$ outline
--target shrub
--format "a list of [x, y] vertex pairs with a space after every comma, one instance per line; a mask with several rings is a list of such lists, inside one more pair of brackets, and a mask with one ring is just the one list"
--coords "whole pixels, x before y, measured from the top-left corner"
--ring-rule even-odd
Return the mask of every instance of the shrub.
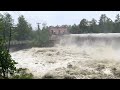
[[33, 79], [33, 74], [31, 73], [27, 73], [26, 71], [27, 69], [20, 68], [18, 69], [17, 69], [15, 74], [10, 78], [13, 79]]
[[7, 48], [4, 47], [4, 42], [2, 38], [0, 38], [0, 76], [3, 78], [8, 78], [9, 73], [11, 75], [13, 75], [16, 70], [15, 64], [18, 64], [11, 58], [11, 54], [10, 56], [8, 49], [7, 51]]

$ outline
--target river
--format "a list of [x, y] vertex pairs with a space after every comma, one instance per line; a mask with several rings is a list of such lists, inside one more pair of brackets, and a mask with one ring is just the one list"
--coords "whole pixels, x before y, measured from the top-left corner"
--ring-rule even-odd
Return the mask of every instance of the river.
[[28, 68], [29, 70], [29, 72], [33, 73], [36, 78], [41, 78], [46, 75], [52, 75], [57, 78], [62, 78], [66, 75], [69, 76], [73, 76], [78, 79], [85, 78], [91, 79], [92, 78], [116, 78], [116, 77], [113, 71], [113, 68], [116, 68], [119, 72], [120, 60], [120, 34], [118, 33], [100, 33], [98, 34], [78, 34], [64, 35], [60, 40], [54, 47], [40, 48], [33, 47], [29, 49], [26, 49], [13, 52], [10, 53], [13, 59], [17, 62], [18, 62], [18, 65], [16, 65], [17, 68], [21, 67], [24, 68]]

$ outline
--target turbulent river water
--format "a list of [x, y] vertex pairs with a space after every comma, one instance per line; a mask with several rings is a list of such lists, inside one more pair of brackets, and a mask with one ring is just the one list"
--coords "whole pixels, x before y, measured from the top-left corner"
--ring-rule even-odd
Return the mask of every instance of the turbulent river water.
[[[33, 74], [36, 78], [40, 78], [50, 76], [58, 79], [61, 78], [69, 77], [79, 79], [90, 78], [119, 78], [120, 73], [119, 75], [120, 57], [120, 34], [118, 33], [101, 33], [97, 34], [78, 34], [64, 35], [60, 40], [54, 47], [40, 48], [32, 47], [34, 48], [21, 50], [15, 52], [11, 52], [11, 54], [12, 58], [18, 62], [18, 66], [17, 64], [16, 67], [28, 68], [29, 72], [33, 73]], [[117, 71], [117, 75], [116, 73]]]

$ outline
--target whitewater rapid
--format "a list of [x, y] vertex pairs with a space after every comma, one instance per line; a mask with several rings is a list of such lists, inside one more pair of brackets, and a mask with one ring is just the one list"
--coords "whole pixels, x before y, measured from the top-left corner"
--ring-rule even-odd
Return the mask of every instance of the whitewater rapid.
[[[101, 61], [106, 62], [111, 62], [110, 64], [105, 67], [108, 67], [120, 62], [120, 51], [118, 39], [120, 36], [120, 34], [83, 34], [79, 35], [68, 35], [61, 38], [60, 43], [54, 46], [55, 47], [43, 48], [38, 48], [34, 47], [30, 49], [26, 49], [14, 52], [11, 52], [11, 55], [13, 59], [17, 62], [18, 62], [18, 65], [16, 65], [17, 68], [21, 67], [24, 68], [28, 68], [30, 73], [31, 72], [33, 73], [35, 77], [39, 77], [39, 78], [43, 76], [48, 72], [52, 70], [54, 70], [58, 68], [67, 68], [68, 64], [70, 64], [70, 63], [78, 67], [85, 69], [85, 68], [89, 70], [93, 69], [92, 66], [88, 66], [93, 62], [93, 63]], [[103, 41], [98, 41], [102, 38], [105, 38], [110, 39], [111, 43], [110, 41], [109, 44], [107, 44], [102, 40]], [[86, 40], [88, 41], [84, 41], [87, 39], [81, 40], [76, 41], [76, 37], [78, 37], [81, 39], [85, 38], [83, 37], [87, 37], [89, 36], [91, 37]], [[94, 41], [90, 41], [90, 38], [93, 37], [99, 42], [96, 42], [92, 39]], [[79, 41], [83, 41], [84, 43], [85, 44], [80, 44], [81, 42]], [[109, 74], [111, 72], [107, 71], [105, 71]], [[95, 42], [95, 44], [90, 44], [90, 42], [94, 43]], [[117, 40], [115, 40], [116, 38], [117, 36]], [[111, 39], [112, 38], [114, 39]], [[94, 67], [94, 64], [93, 65]]]

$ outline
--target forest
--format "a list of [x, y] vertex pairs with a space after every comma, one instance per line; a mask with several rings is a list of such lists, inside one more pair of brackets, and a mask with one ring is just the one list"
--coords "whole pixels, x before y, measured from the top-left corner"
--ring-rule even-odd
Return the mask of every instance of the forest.
[[116, 15], [115, 20], [116, 21], [113, 21], [108, 17], [104, 14], [103, 13], [100, 17], [99, 21], [95, 20], [94, 17], [91, 21], [85, 20], [87, 19], [82, 19], [78, 25], [75, 24], [71, 26], [71, 24], [69, 27], [70, 33], [74, 34], [87, 33], [120, 33], [120, 28], [119, 30], [120, 26], [120, 15], [118, 14]]

